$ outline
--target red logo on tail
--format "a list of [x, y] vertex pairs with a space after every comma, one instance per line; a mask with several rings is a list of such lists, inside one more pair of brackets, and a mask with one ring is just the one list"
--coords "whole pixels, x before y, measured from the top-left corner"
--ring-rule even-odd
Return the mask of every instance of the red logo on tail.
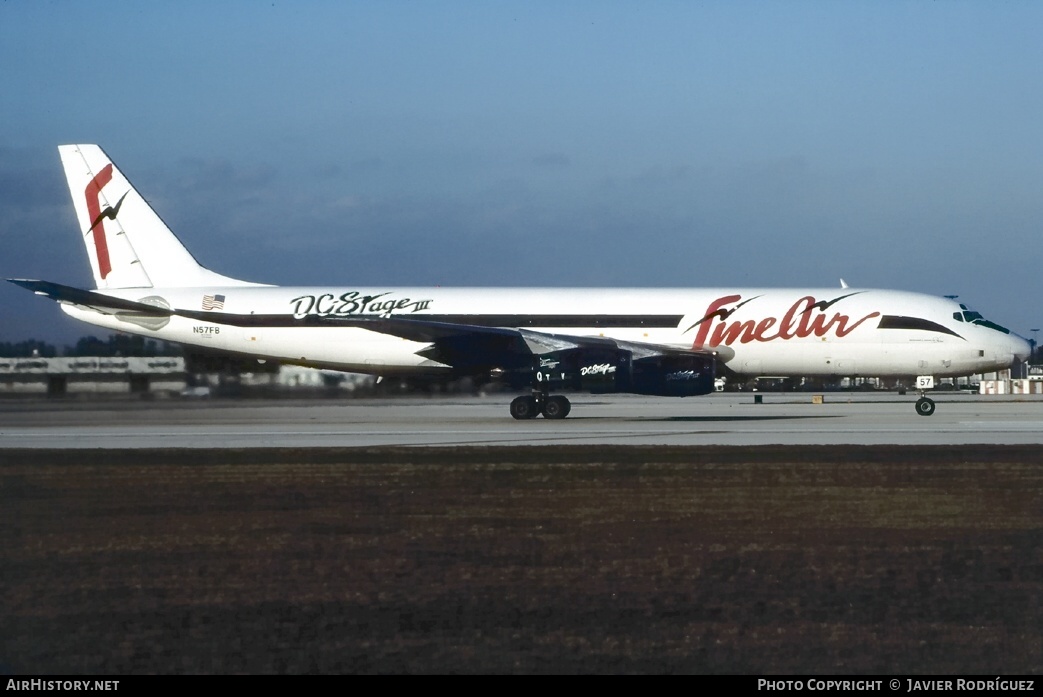
[[111, 181], [113, 166], [111, 162], [103, 168], [88, 184], [85, 190], [85, 194], [89, 218], [92, 222], [89, 232], [93, 231], [100, 275], [103, 280], [112, 271], [103, 220], [105, 216], [101, 213], [99, 198], [101, 189]]

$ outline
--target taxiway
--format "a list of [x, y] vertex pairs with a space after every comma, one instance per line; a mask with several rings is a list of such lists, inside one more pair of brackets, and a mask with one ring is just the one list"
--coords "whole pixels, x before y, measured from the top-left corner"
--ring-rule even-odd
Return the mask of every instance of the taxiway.
[[922, 418], [913, 411], [914, 396], [827, 393], [822, 404], [814, 404], [810, 393], [765, 393], [758, 405], [752, 393], [714, 395], [683, 400], [625, 396], [575, 396], [573, 414], [564, 421], [515, 421], [506, 414], [509, 396], [358, 399], [348, 401], [230, 400], [80, 401], [76, 400], [0, 401], [0, 448], [204, 448], [303, 447], [587, 445], [781, 445], [889, 444], [908, 445], [999, 444], [1043, 444], [1043, 398], [954, 394], [939, 395], [936, 415]]

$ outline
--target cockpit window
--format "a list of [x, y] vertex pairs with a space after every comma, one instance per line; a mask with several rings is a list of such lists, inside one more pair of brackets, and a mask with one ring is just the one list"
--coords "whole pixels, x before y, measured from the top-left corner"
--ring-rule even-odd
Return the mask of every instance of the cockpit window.
[[970, 323], [980, 326], [983, 326], [1005, 334], [1011, 334], [1010, 330], [997, 324], [987, 320], [979, 313], [969, 309], [966, 305], [961, 303], [959, 306], [963, 312], [953, 312], [953, 318], [958, 321]]
[[1012, 333], [1008, 329], [990, 321], [983, 319], [976, 319], [973, 323], [977, 325], [983, 326], [1000, 332], [1006, 334]]

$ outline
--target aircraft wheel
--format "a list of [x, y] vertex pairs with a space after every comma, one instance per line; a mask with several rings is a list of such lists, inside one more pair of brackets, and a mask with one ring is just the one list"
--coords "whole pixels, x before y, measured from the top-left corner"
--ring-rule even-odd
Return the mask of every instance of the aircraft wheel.
[[923, 397], [916, 402], [916, 412], [922, 416], [931, 416], [935, 412], [936, 406], [933, 400]]
[[532, 419], [539, 415], [535, 399], [530, 396], [522, 396], [516, 398], [511, 402], [510, 409], [511, 416], [516, 419], [521, 420]]
[[551, 396], [545, 401], [543, 413], [546, 419], [563, 419], [567, 417], [571, 410], [571, 405], [568, 399], [563, 396]]

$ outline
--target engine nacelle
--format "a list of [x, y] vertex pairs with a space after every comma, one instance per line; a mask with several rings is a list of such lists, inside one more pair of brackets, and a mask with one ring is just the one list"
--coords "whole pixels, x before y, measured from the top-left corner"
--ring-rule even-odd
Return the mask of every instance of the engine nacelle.
[[683, 355], [672, 354], [641, 359], [632, 362], [632, 383], [628, 391], [639, 394], [666, 396], [694, 396], [713, 393], [716, 374], [716, 359], [711, 356], [693, 354]]
[[713, 393], [716, 373], [716, 362], [713, 357], [695, 354], [673, 354], [634, 359], [631, 351], [607, 347], [582, 347], [543, 354], [536, 357], [538, 363], [530, 374], [515, 373], [513, 382], [517, 388], [527, 382], [549, 390], [569, 389], [603, 394], [621, 392], [662, 396], [694, 396]]
[[544, 386], [549, 390], [560, 389], [569, 389], [601, 393], [622, 392], [629, 385], [632, 359], [631, 352], [615, 348], [605, 347], [586, 347], [558, 351], [538, 356], [538, 366], [533, 377], [537, 385]]

